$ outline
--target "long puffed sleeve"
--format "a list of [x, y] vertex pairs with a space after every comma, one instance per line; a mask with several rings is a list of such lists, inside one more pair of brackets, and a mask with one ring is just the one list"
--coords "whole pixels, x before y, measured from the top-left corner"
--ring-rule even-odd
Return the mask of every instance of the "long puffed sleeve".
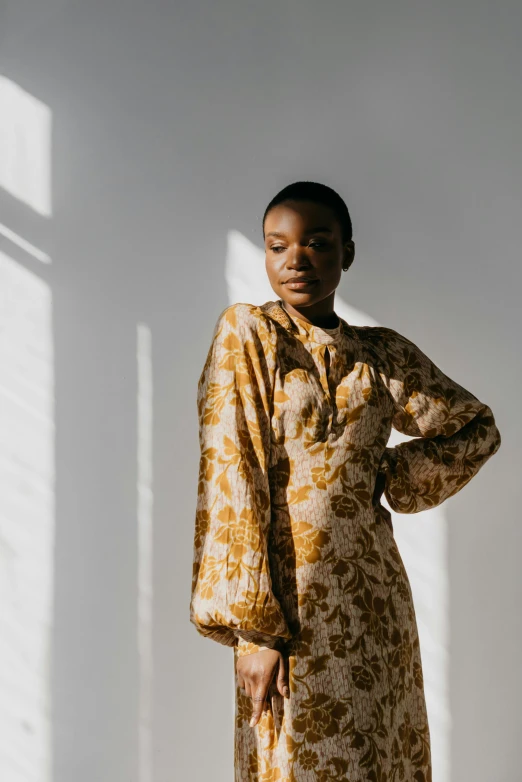
[[273, 593], [267, 549], [271, 510], [268, 470], [269, 465], [271, 392], [276, 364], [276, 335], [267, 318], [255, 313], [255, 305], [242, 303], [228, 306], [219, 316], [205, 364], [199, 379], [197, 400], [199, 425], [200, 457], [194, 544], [194, 554], [190, 619], [200, 634], [228, 646], [237, 646], [239, 656], [268, 648], [278, 648], [281, 641], [291, 637], [280, 603]]
[[381, 376], [390, 393], [394, 403], [393, 428], [416, 439], [385, 448], [379, 469], [385, 480], [384, 494], [391, 508], [398, 513], [415, 513], [437, 506], [463, 488], [500, 447], [501, 437], [491, 409], [468, 391], [445, 375], [415, 344], [392, 329], [386, 329], [387, 368]]

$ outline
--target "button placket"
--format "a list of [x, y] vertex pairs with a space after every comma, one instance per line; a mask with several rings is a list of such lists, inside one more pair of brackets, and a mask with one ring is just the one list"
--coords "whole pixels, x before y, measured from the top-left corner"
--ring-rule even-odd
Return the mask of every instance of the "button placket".
[[[278, 314], [285, 319], [287, 323], [293, 322], [296, 329], [296, 336], [312, 355], [319, 374], [319, 381], [324, 395], [325, 407], [328, 411], [325, 433], [329, 435], [332, 430], [336, 408], [335, 390], [332, 392], [328, 377], [332, 377], [332, 365], [335, 360], [337, 345], [343, 338], [344, 329], [342, 320], [336, 328], [326, 329], [314, 325], [303, 319], [296, 316], [290, 317], [279, 300], [278, 305]], [[329, 360], [328, 372], [326, 365], [327, 355]]]
[[334, 405], [328, 379], [328, 373], [326, 367], [326, 357], [327, 351], [329, 358], [329, 372], [331, 368], [333, 356], [327, 343], [323, 343], [314, 346], [313, 348], [317, 353], [319, 358], [318, 362], [319, 366], [319, 377], [328, 405], [328, 419], [326, 431], [330, 433], [333, 425]]

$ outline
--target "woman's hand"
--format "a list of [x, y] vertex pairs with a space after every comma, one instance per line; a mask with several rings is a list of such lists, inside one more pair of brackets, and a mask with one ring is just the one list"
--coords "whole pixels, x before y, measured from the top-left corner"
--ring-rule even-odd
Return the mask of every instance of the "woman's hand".
[[262, 714], [264, 704], [267, 699], [269, 689], [275, 676], [277, 690], [283, 697], [289, 697], [288, 675], [284, 657], [278, 650], [269, 649], [238, 657], [236, 665], [236, 671], [239, 685], [252, 700], [253, 704], [253, 711], [250, 726], [254, 727], [258, 722]]

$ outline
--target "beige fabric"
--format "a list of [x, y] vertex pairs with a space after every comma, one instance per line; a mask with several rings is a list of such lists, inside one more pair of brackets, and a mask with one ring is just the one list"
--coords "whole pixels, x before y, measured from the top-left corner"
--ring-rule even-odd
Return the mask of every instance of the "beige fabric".
[[[427, 782], [431, 779], [430, 744], [418, 634], [409, 580], [387, 519], [389, 511], [371, 502], [378, 470], [386, 475], [385, 497], [398, 513], [413, 513], [434, 507], [461, 490], [499, 448], [501, 439], [490, 408], [443, 373], [414, 343], [388, 327], [353, 327], [341, 319], [337, 328], [323, 330], [287, 313], [278, 299], [259, 306], [242, 303], [229, 306], [220, 314], [197, 388], [201, 454], [194, 545], [194, 564], [190, 618], [201, 634], [234, 648], [234, 658], [265, 648], [279, 647], [289, 662], [290, 699], [272, 694], [258, 726], [250, 728], [251, 701], [236, 685], [235, 782], [390, 781]], [[416, 438], [389, 449], [387, 444], [392, 426]]]

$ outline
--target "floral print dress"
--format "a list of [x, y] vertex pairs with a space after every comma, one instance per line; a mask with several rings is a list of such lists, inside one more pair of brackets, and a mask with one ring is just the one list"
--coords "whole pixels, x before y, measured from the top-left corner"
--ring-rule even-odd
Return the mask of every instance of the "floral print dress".
[[[235, 782], [429, 782], [431, 778], [430, 739], [417, 626], [409, 581], [389, 523], [390, 513], [373, 495], [377, 478], [383, 476], [385, 498], [397, 513], [416, 513], [436, 506], [462, 489], [499, 448], [501, 440], [491, 409], [441, 371], [414, 343], [389, 327], [353, 327], [341, 318], [337, 327], [324, 330], [286, 312], [280, 299], [257, 306], [241, 302], [227, 307], [219, 316], [198, 385], [199, 436], [201, 452], [196, 513], [190, 619], [200, 634], [234, 648], [234, 658], [266, 648], [280, 648], [288, 662], [290, 698], [282, 698], [273, 687], [259, 723], [250, 728], [251, 700], [236, 684], [234, 759]], [[392, 448], [386, 447], [392, 427], [414, 438]]]

